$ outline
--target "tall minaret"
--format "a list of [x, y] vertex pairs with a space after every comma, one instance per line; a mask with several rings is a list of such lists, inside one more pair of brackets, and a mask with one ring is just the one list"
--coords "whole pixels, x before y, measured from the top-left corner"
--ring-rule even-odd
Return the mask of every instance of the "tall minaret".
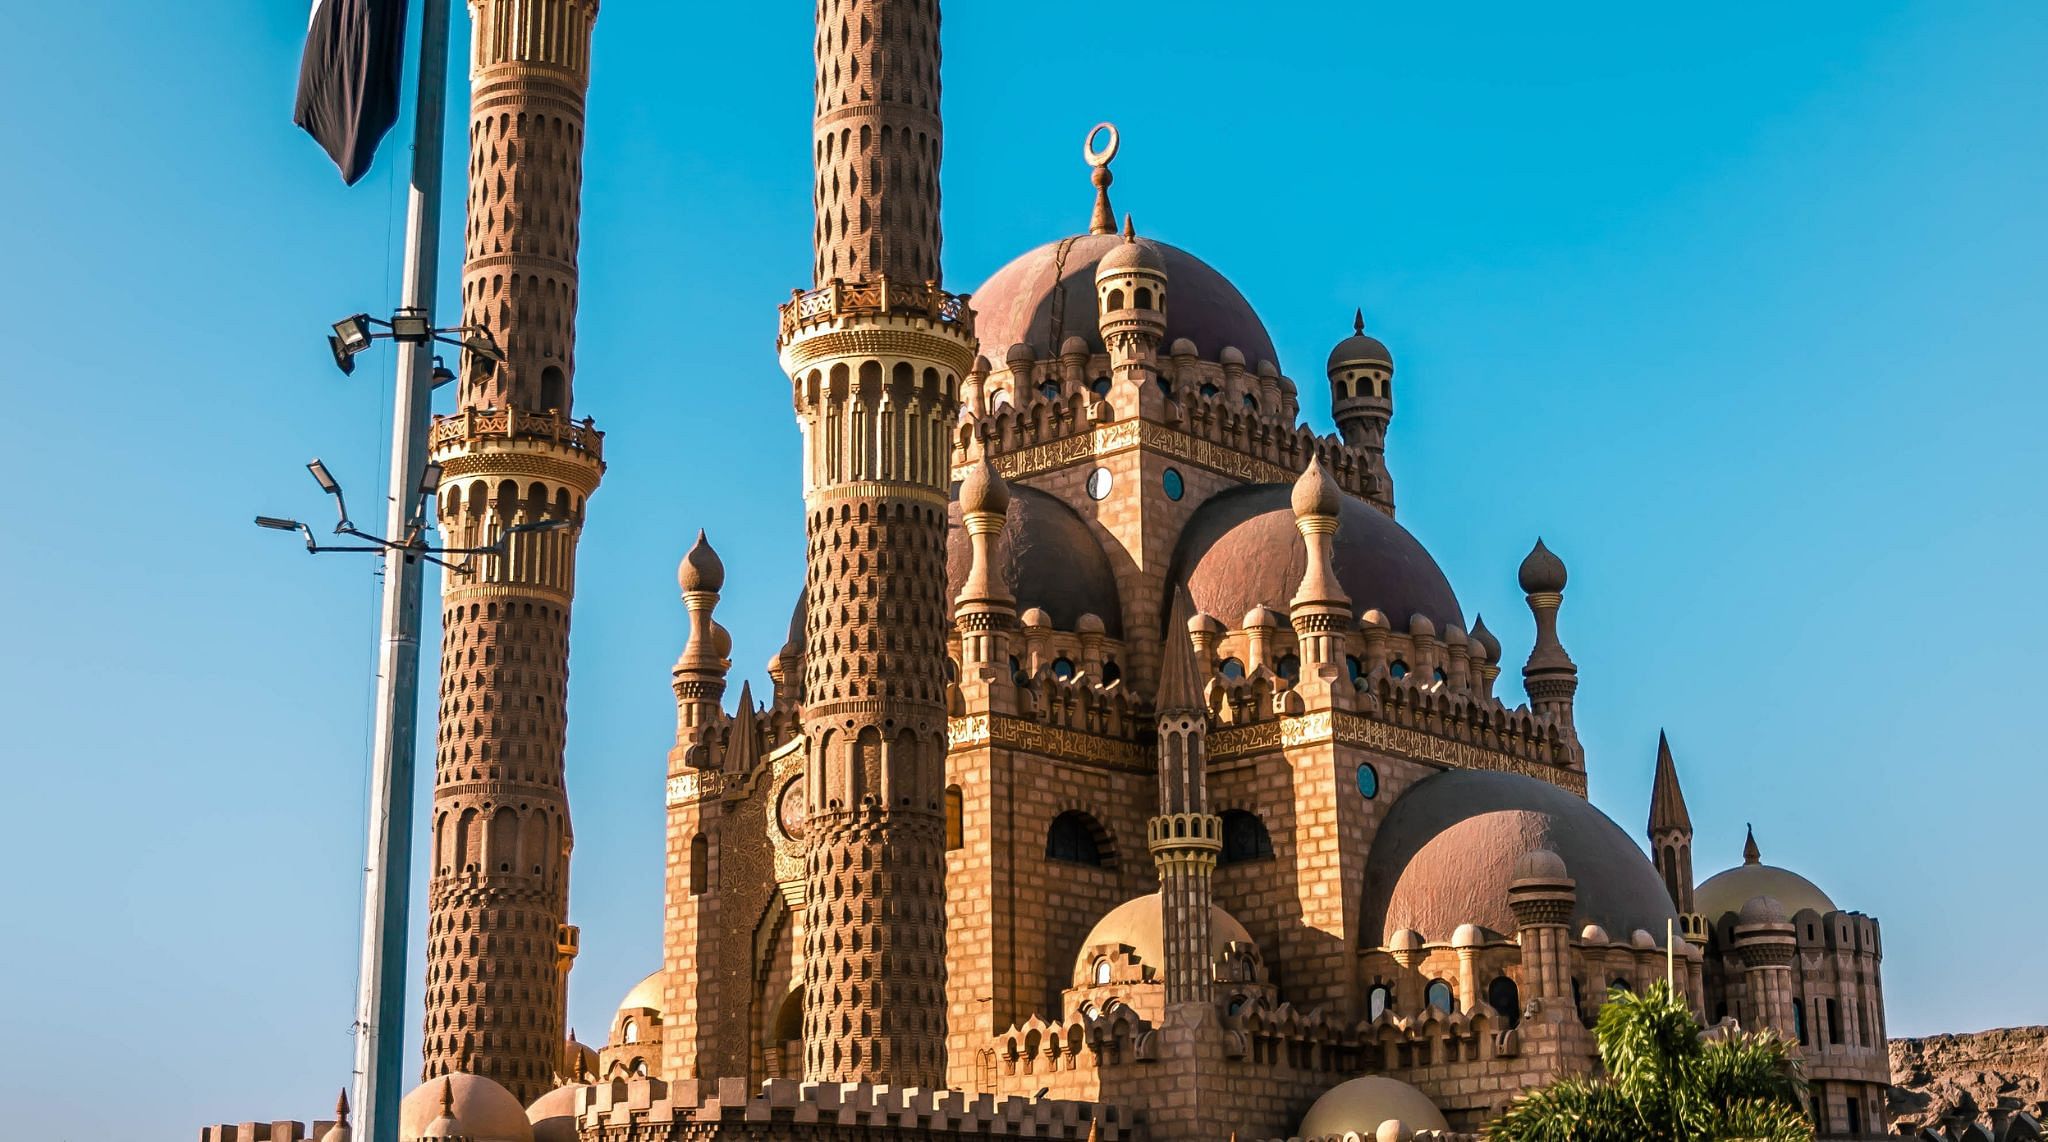
[[1207, 712], [1189, 630], [1195, 609], [1184, 587], [1176, 591], [1166, 629], [1159, 690], [1156, 699], [1159, 775], [1159, 812], [1148, 821], [1148, 844], [1160, 881], [1166, 1005], [1210, 1002], [1217, 971], [1211, 949], [1212, 876], [1222, 848], [1220, 818], [1209, 810], [1206, 785], [1206, 746]]
[[596, 0], [470, 0], [473, 23], [470, 183], [463, 290], [465, 323], [489, 331], [503, 359], [473, 352], [463, 366], [458, 414], [438, 419], [431, 433], [432, 458], [442, 466], [439, 519], [451, 546], [486, 546], [516, 525], [566, 519], [566, 527], [513, 534], [504, 556], [479, 556], [444, 578], [442, 663], [429, 908], [424, 1078], [462, 1071], [492, 1078], [526, 1103], [553, 1088], [565, 1041], [566, 964], [576, 948], [576, 931], [566, 924], [571, 832], [564, 777], [566, 675], [575, 554], [587, 499], [603, 475], [600, 433], [570, 420], [584, 101]]
[[939, 15], [936, 0], [817, 0], [814, 133], [816, 289], [796, 295], [781, 311], [779, 346], [803, 434], [807, 540], [806, 622], [802, 711], [808, 755], [809, 818], [805, 827], [807, 895], [803, 945], [805, 1080], [942, 1086], [945, 1072], [944, 789], [946, 632], [945, 549], [951, 430], [976, 345], [967, 300], [939, 290]]

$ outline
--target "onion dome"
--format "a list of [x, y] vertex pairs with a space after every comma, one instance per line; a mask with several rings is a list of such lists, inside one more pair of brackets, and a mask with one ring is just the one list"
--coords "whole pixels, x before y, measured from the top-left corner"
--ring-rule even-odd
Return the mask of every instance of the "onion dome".
[[1365, 871], [1366, 895], [1360, 942], [1371, 948], [1403, 928], [1417, 929], [1432, 943], [1447, 940], [1467, 922], [1503, 933], [1517, 930], [1508, 890], [1517, 881], [1575, 881], [1574, 928], [1596, 923], [1608, 932], [1644, 929], [1660, 933], [1677, 914], [1661, 876], [1631, 838], [1588, 801], [1551, 783], [1518, 774], [1479, 770], [1449, 770], [1421, 779], [1394, 803], [1374, 840]]
[[1321, 1095], [1302, 1119], [1294, 1136], [1305, 1140], [1347, 1135], [1380, 1138], [1380, 1128], [1387, 1123], [1400, 1123], [1399, 1129], [1448, 1131], [1448, 1124], [1442, 1113], [1421, 1091], [1399, 1080], [1379, 1075], [1368, 1075], [1347, 1080]]
[[984, 355], [977, 354], [972, 363], [969, 370], [970, 374], [976, 374], [984, 376], [992, 371], [993, 366], [988, 357]]
[[460, 1138], [478, 1142], [534, 1142], [532, 1129], [524, 1108], [508, 1090], [486, 1077], [456, 1073], [423, 1084], [406, 1095], [400, 1105], [398, 1131], [401, 1142], [440, 1138]]
[[[1104, 232], [1050, 242], [1024, 254], [997, 271], [972, 294], [978, 331], [983, 344], [1027, 343], [1045, 352], [1070, 332], [1087, 338], [1092, 351], [1106, 351], [1093, 317], [1097, 311], [1096, 280], [1101, 263], [1111, 257], [1157, 259], [1156, 271], [1171, 279], [1172, 299], [1162, 340], [1166, 345], [1186, 338], [1199, 354], [1217, 354], [1225, 345], [1236, 345], [1252, 356], [1279, 359], [1268, 332], [1249, 303], [1227, 278], [1192, 254], [1168, 244], [1141, 237], [1132, 242], [1140, 251], [1118, 254], [1127, 243], [1122, 233]], [[1066, 328], [1054, 329], [1054, 312], [1062, 313]], [[1168, 354], [1179, 356], [1177, 345]]]
[[962, 512], [977, 512], [1002, 513], [1006, 511], [1011, 499], [1009, 488], [992, 463], [985, 456], [970, 469], [961, 483], [958, 497]]
[[1568, 577], [1565, 565], [1539, 538], [1534, 547], [1519, 567], [1518, 580], [1524, 592], [1530, 594], [1563, 592]]
[[543, 1095], [527, 1108], [527, 1117], [532, 1127], [534, 1142], [578, 1142], [576, 1107], [578, 1093], [587, 1088], [579, 1084], [566, 1084]]
[[1020, 367], [1028, 367], [1035, 362], [1036, 355], [1032, 347], [1021, 342], [1017, 342], [1010, 345], [1005, 355], [1005, 361], [1007, 366], [1014, 371]]
[[1340, 513], [1343, 493], [1318, 455], [1312, 455], [1309, 463], [1292, 487], [1290, 505], [1295, 517], [1314, 516], [1334, 516]]
[[1345, 368], [1372, 365], [1392, 366], [1391, 354], [1382, 342], [1364, 333], [1362, 310], [1355, 312], [1353, 335], [1339, 342], [1330, 353], [1326, 368], [1327, 372], [1334, 374]]
[[1484, 623], [1483, 616], [1476, 616], [1469, 637], [1471, 642], [1483, 650], [1485, 659], [1490, 662], [1499, 662], [1501, 654], [1501, 646], [1497, 638]]
[[[1156, 978], [1165, 970], [1162, 899], [1158, 891], [1123, 902], [1107, 913], [1096, 923], [1082, 943], [1073, 966], [1073, 986], [1089, 986], [1092, 981], [1090, 949], [1105, 945], [1122, 945], [1132, 948], [1131, 955]], [[1225, 910], [1211, 904], [1210, 949], [1213, 958], [1219, 959], [1225, 955], [1231, 942], [1254, 944], [1249, 932]]]
[[[1261, 605], [1286, 610], [1307, 569], [1307, 547], [1300, 537], [1293, 508], [1293, 488], [1285, 483], [1235, 487], [1216, 494], [1195, 511], [1183, 528], [1169, 572], [1169, 584], [1185, 584], [1200, 612], [1233, 617]], [[1339, 527], [1331, 545], [1336, 578], [1349, 602], [1361, 615], [1374, 608], [1393, 615], [1423, 614], [1440, 627], [1464, 622], [1449, 581], [1425, 548], [1401, 525], [1363, 499], [1343, 493], [1337, 512]]]
[[695, 542], [683, 558], [678, 571], [678, 582], [684, 592], [699, 591], [717, 592], [722, 589], [725, 573], [722, 562], [709, 544], [705, 533], [701, 528]]
[[[1711, 922], [1730, 912], [1739, 912], [1753, 897], [1764, 896], [1779, 902], [1789, 916], [1809, 909], [1824, 916], [1839, 909], [1825, 892], [1806, 878], [1788, 869], [1762, 863], [1759, 854], [1755, 854], [1744, 864], [1716, 874], [1699, 885], [1694, 894], [1695, 909]], [[1754, 853], [1754, 835], [1748, 839], [1748, 849]]]

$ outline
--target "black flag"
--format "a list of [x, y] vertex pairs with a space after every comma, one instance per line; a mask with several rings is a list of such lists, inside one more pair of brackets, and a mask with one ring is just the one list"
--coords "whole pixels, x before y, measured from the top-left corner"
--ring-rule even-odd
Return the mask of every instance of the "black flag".
[[399, 111], [407, 0], [315, 0], [301, 64], [294, 120], [320, 143], [338, 167], [345, 183], [353, 185], [369, 170], [378, 144], [395, 122]]

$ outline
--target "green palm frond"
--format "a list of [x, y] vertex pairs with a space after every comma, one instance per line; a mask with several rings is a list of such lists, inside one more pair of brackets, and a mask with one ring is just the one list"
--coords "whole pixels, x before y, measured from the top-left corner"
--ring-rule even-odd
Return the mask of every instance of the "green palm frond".
[[1612, 1086], [1601, 1080], [1572, 1076], [1529, 1091], [1515, 1101], [1503, 1115], [1488, 1126], [1485, 1136], [1492, 1142], [1639, 1142], [1646, 1137], [1633, 1107]]

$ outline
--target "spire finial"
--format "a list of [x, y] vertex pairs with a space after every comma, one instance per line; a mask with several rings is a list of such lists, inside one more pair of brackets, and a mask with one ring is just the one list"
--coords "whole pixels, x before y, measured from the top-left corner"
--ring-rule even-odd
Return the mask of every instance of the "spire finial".
[[452, 1079], [444, 1077], [441, 1101], [442, 1117], [453, 1117]]
[[1653, 841], [1656, 833], [1668, 830], [1682, 830], [1689, 835], [1692, 827], [1666, 734], [1661, 728], [1654, 768], [1651, 812], [1649, 825]]
[[1355, 309], [1354, 316], [1354, 335], [1362, 336], [1364, 332], [1364, 325], [1362, 313], [1362, 307]]
[[339, 1092], [336, 1105], [337, 1124], [346, 1126], [349, 1121], [350, 1109], [347, 1090], [344, 1086]]
[[1132, 215], [1126, 211], [1124, 218], [1123, 232], [1123, 237], [1126, 242], [1133, 242], [1136, 238], [1133, 219]]
[[[1114, 124], [1105, 121], [1092, 127], [1084, 140], [1084, 160], [1092, 167], [1091, 180], [1097, 191], [1090, 226], [1090, 234], [1116, 234], [1115, 213], [1111, 207], [1108, 190], [1114, 178], [1108, 166], [1118, 152], [1119, 136]], [[1106, 132], [1107, 142], [1098, 150], [1095, 141]]]
[[1175, 589], [1164, 634], [1166, 643], [1155, 707], [1159, 714], [1199, 711], [1204, 708], [1202, 697], [1203, 687], [1201, 667], [1196, 663], [1190, 625], [1195, 617], [1193, 601], [1184, 585]]
[[1744, 849], [1744, 859], [1745, 865], [1755, 865], [1760, 864], [1760, 852], [1754, 837], [1753, 826], [1746, 823], [1746, 839]]

